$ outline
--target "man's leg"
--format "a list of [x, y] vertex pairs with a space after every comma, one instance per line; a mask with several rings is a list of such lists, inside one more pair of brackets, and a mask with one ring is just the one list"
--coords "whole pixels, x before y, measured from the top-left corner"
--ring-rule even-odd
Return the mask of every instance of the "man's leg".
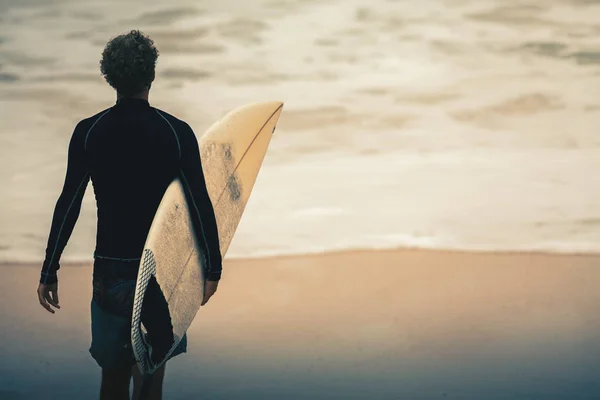
[[[162, 390], [166, 363], [154, 373], [154, 374], [150, 391], [150, 396], [148, 400], [162, 400]], [[132, 373], [134, 382], [133, 400], [139, 400], [140, 393], [143, 377], [137, 364], [132, 367], [130, 372]]]
[[129, 390], [132, 373], [131, 367], [127, 366], [128, 367], [106, 368], [102, 368], [102, 378], [100, 392], [100, 400], [129, 400]]
[[100, 399], [130, 400], [129, 391], [132, 371], [131, 366], [134, 360], [130, 339], [131, 323], [130, 308], [131, 310], [135, 280], [103, 279], [99, 272], [107, 272], [98, 270], [95, 265], [95, 274], [93, 282], [93, 298], [91, 304], [91, 320], [92, 342], [90, 348], [90, 353], [102, 369], [102, 377], [100, 391]]

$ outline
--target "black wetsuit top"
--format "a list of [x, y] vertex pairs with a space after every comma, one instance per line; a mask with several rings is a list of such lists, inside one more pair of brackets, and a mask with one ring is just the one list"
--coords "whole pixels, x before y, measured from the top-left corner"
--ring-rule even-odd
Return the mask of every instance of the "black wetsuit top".
[[48, 284], [57, 282], [57, 272], [61, 255], [72, 232], [80, 211], [82, 201], [88, 182], [91, 178], [97, 205], [97, 235], [94, 255], [95, 259], [139, 260], [155, 213], [165, 191], [174, 178], [179, 177], [184, 187], [192, 216], [192, 225], [207, 260], [206, 276], [208, 280], [220, 280], [222, 264], [215, 213], [206, 188], [196, 136], [188, 124], [161, 110], [151, 107], [146, 100], [134, 98], [122, 98], [112, 107], [78, 123], [70, 140], [66, 176], [63, 189], [55, 208], [44, 261], [42, 268], [40, 282]]

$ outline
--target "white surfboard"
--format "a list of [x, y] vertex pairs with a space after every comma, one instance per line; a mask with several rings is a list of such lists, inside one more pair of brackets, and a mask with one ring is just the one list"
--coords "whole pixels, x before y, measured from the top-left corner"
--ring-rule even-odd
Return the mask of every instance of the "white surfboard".
[[[132, 322], [132, 343], [135, 356], [145, 373], [152, 373], [162, 365], [178, 344], [199, 310], [204, 294], [204, 256], [196, 241], [190, 217], [190, 212], [181, 182], [176, 178], [167, 189], [157, 210], [146, 241], [140, 264], [135, 294]], [[207, 187], [215, 212], [218, 228], [221, 252], [224, 257], [235, 232], [253, 187], [283, 106], [282, 102], [262, 102], [247, 105], [234, 110], [213, 125], [199, 140], [200, 153]], [[164, 358], [153, 362], [149, 356], [151, 349], [145, 338], [145, 328], [141, 323], [142, 302], [151, 277], [155, 279], [167, 305], [175, 343]]]

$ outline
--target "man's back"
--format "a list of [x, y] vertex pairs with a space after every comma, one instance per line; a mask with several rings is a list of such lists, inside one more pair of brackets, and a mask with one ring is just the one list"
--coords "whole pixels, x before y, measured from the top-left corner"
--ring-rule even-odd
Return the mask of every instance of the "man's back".
[[176, 177], [179, 167], [179, 152], [178, 139], [161, 112], [153, 108], [143, 99], [122, 99], [110, 110], [88, 120], [86, 126], [98, 121], [89, 133], [84, 144], [98, 209], [98, 223], [96, 256], [115, 258], [139, 258], [155, 212], [168, 185]]
[[180, 176], [193, 211], [192, 220], [200, 244], [211, 257], [208, 261], [208, 274], [217, 280], [220, 276], [221, 262], [215, 217], [205, 185], [196, 136], [189, 125], [165, 112], [151, 107], [147, 100], [136, 98], [122, 98], [112, 107], [80, 122], [75, 129], [69, 147], [69, 163], [63, 191], [57, 205], [46, 252], [46, 258], [42, 271], [42, 283], [54, 282], [59, 265], [58, 261], [76, 221], [87, 182], [91, 177], [98, 209], [98, 224], [95, 257], [103, 259], [126, 260], [139, 259], [155, 213], [165, 191], [174, 178]]

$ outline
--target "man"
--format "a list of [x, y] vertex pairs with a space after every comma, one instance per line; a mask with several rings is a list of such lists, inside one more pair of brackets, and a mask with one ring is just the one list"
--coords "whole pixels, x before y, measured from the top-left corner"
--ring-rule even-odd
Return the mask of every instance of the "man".
[[[57, 272], [61, 255], [77, 220], [88, 181], [92, 181], [98, 209], [96, 248], [94, 254], [93, 297], [91, 305], [92, 341], [90, 352], [102, 369], [100, 399], [129, 399], [130, 379], [134, 376], [134, 398], [139, 395], [141, 376], [135, 362], [131, 346], [130, 329], [133, 295], [139, 262], [151, 223], [165, 190], [174, 178], [179, 177], [183, 184], [191, 206], [194, 230], [205, 253], [210, 255], [206, 261], [207, 266], [204, 305], [216, 291], [221, 274], [222, 265], [215, 215], [205, 184], [196, 135], [187, 123], [149, 105], [148, 98], [151, 85], [154, 80], [158, 51], [149, 37], [135, 30], [110, 40], [103, 51], [100, 68], [107, 82], [117, 91], [116, 105], [78, 123], [70, 140], [66, 176], [63, 189], [55, 208], [39, 285], [37, 292], [40, 304], [52, 314], [59, 308]], [[151, 390], [153, 400], [162, 398], [164, 367], [155, 373]], [[172, 356], [186, 351], [187, 342], [183, 339]]]

